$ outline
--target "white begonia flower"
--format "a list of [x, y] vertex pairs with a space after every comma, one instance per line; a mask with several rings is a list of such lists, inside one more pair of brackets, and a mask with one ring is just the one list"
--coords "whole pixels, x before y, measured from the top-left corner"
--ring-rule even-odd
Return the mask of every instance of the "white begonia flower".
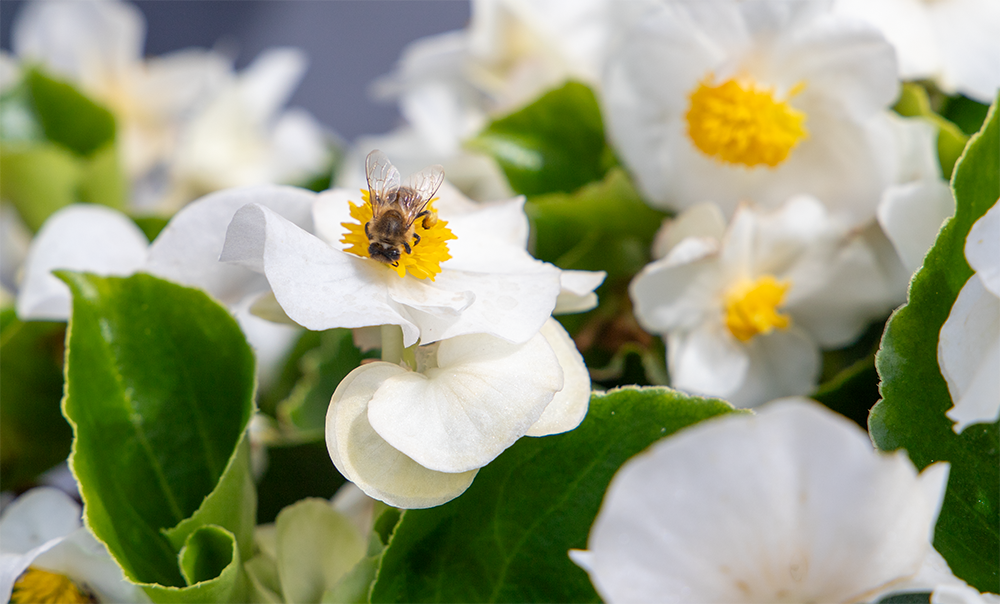
[[612, 480], [590, 534], [587, 551], [572, 551], [570, 557], [587, 571], [604, 602], [840, 602], [877, 601], [879, 594], [907, 587], [907, 581], [919, 579], [926, 566], [945, 564], [931, 547], [933, 530], [947, 484], [948, 464], [934, 464], [918, 475], [904, 451], [876, 454], [867, 435], [853, 423], [810, 400], [794, 399], [770, 403], [754, 415], [732, 415], [700, 423], [662, 440], [624, 464]]
[[861, 0], [836, 0], [834, 7], [835, 12], [864, 20], [879, 28], [895, 48], [899, 61], [899, 75], [904, 79], [932, 79], [947, 94], [961, 93], [982, 103], [990, 104], [995, 99], [1000, 83], [1000, 38], [995, 33], [1000, 30], [1000, 4], [992, 0], [899, 0], [876, 2]]
[[307, 67], [307, 57], [303, 51], [293, 48], [274, 48], [263, 52], [237, 76], [229, 79], [219, 92], [187, 122], [180, 134], [170, 173], [171, 187], [164, 205], [177, 207], [204, 194], [227, 188], [271, 183], [296, 184], [321, 173], [329, 167], [330, 155], [323, 127], [307, 112], [300, 109], [281, 111], [302, 79]]
[[529, 230], [522, 197], [484, 204], [473, 204], [445, 181], [433, 206], [439, 219], [433, 229], [421, 230], [422, 240], [394, 266], [367, 258], [368, 241], [363, 228], [371, 217], [371, 204], [355, 206], [351, 199], [361, 200], [358, 194], [336, 188], [318, 195], [314, 207], [315, 234], [303, 230], [266, 207], [251, 203], [238, 211], [230, 225], [221, 259], [265, 274], [278, 304], [291, 320], [311, 330], [398, 324], [402, 329], [406, 348], [466, 334], [488, 333], [512, 342], [524, 342], [534, 336], [554, 310], [560, 292], [576, 300], [590, 292], [581, 293], [577, 275], [567, 275], [552, 265], [533, 259], [525, 250]]
[[457, 154], [463, 140], [475, 134], [485, 126], [492, 114], [507, 112], [533, 100], [547, 89], [555, 87], [571, 77], [596, 85], [607, 29], [606, 13], [608, 0], [580, 0], [570, 3], [554, 0], [474, 0], [471, 5], [471, 17], [468, 29], [419, 39], [404, 49], [396, 71], [375, 81], [373, 91], [378, 98], [398, 99], [401, 113], [435, 152], [445, 156]]
[[514, 344], [487, 334], [462, 335], [419, 348], [416, 353], [416, 372], [386, 361], [362, 365], [347, 376], [334, 393], [327, 416], [326, 435], [328, 450], [338, 470], [369, 496], [400, 508], [422, 508], [440, 505], [458, 496], [470, 485], [477, 472], [523, 435], [542, 436], [574, 429], [586, 415], [590, 392], [589, 376], [582, 359], [565, 330], [552, 318], [525, 343]]
[[[895, 298], [879, 269], [876, 257], [861, 237], [846, 234], [828, 215], [821, 202], [803, 195], [792, 199], [779, 209], [765, 214], [742, 204], [721, 238], [720, 212], [697, 207], [690, 210], [696, 217], [679, 216], [679, 227], [668, 237], [678, 241], [663, 258], [647, 265], [631, 283], [630, 292], [637, 320], [648, 331], [666, 336], [668, 367], [673, 387], [694, 393], [722, 397], [740, 406], [753, 406], [778, 397], [808, 393], [814, 386], [820, 367], [820, 347], [837, 348], [854, 341], [872, 320], [890, 311]], [[691, 228], [691, 236], [684, 236], [679, 228]]]
[[13, 26], [12, 43], [15, 54], [23, 61], [38, 62], [46, 69], [77, 84], [83, 91], [112, 110], [117, 118], [122, 159], [127, 172], [134, 181], [140, 179], [173, 153], [179, 126], [183, 120], [219, 86], [231, 68], [230, 61], [218, 53], [193, 49], [179, 51], [146, 61], [143, 57], [145, 23], [141, 11], [133, 5], [113, 0], [85, 0], [76, 2], [44, 1], [26, 3]]
[[68, 320], [71, 308], [70, 289], [50, 272], [57, 269], [84, 271], [105, 275], [126, 276], [140, 271], [184, 285], [203, 289], [232, 311], [256, 351], [261, 380], [266, 381], [300, 331], [290, 326], [275, 324], [250, 314], [250, 304], [269, 289], [267, 281], [258, 273], [218, 261], [225, 239], [226, 228], [239, 208], [249, 202], [267, 205], [302, 227], [311, 229], [313, 193], [292, 187], [265, 186], [217, 192], [187, 206], [175, 215], [152, 244], [126, 215], [104, 206], [87, 204], [71, 205], [56, 212], [48, 219], [32, 242], [23, 267], [24, 277], [16, 302], [17, 315], [23, 320]]
[[728, 216], [742, 199], [773, 208], [794, 195], [810, 194], [827, 204], [832, 214], [854, 226], [871, 220], [880, 195], [896, 172], [895, 144], [887, 109], [899, 93], [893, 49], [874, 28], [832, 15], [827, 2], [790, 2], [767, 0], [756, 2], [621, 3], [614, 12], [616, 24], [603, 81], [604, 110], [610, 138], [652, 205], [679, 211], [706, 200], [718, 202]]
[[974, 224], [967, 235], [964, 253], [969, 264], [975, 272], [961, 289], [940, 332], [937, 351], [939, 365], [953, 402], [946, 415], [957, 423], [952, 427], [958, 434], [970, 425], [981, 422], [992, 423], [1000, 419], [1000, 377], [997, 372], [1000, 362], [1000, 205], [1000, 200]]
[[13, 603], [48, 601], [71, 602], [86, 602], [88, 596], [96, 597], [98, 602], [149, 602], [148, 598], [139, 587], [126, 581], [122, 571], [103, 545], [82, 525], [80, 506], [62, 491], [48, 487], [39, 487], [25, 493], [5, 508], [0, 523], [0, 600]]

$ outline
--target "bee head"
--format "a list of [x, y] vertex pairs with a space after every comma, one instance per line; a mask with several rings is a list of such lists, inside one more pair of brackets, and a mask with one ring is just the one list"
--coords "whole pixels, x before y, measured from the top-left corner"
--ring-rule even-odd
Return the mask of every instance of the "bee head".
[[396, 247], [388, 246], [380, 242], [372, 242], [369, 246], [369, 256], [373, 259], [386, 264], [396, 265], [400, 258], [400, 250]]

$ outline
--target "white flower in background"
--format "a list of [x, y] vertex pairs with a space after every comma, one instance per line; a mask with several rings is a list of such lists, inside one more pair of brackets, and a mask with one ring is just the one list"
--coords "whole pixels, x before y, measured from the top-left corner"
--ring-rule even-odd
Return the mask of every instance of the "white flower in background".
[[941, 372], [946, 382], [954, 405], [945, 414], [956, 423], [953, 428], [958, 434], [971, 424], [996, 422], [1000, 416], [1000, 376], [996, 370], [1000, 365], [1000, 205], [996, 204], [972, 226], [967, 237], [964, 252], [968, 262], [975, 272], [961, 289], [940, 332], [937, 353]]
[[194, 49], [183, 50], [146, 61], [143, 57], [145, 23], [141, 12], [133, 5], [113, 0], [84, 0], [75, 2], [44, 1], [28, 2], [16, 19], [12, 34], [12, 48], [21, 61], [38, 63], [58, 76], [68, 78], [96, 100], [107, 105], [117, 117], [122, 160], [130, 177], [138, 181], [172, 154], [180, 123], [220, 85], [231, 68], [230, 61], [218, 53]]
[[895, 299], [870, 248], [859, 236], [848, 235], [829, 217], [823, 205], [809, 196], [792, 198], [780, 209], [767, 213], [742, 204], [726, 229], [720, 210], [698, 205], [666, 226], [656, 245], [668, 255], [646, 266], [629, 286], [637, 320], [647, 331], [664, 335], [667, 345], [667, 361], [673, 387], [694, 393], [722, 397], [740, 406], [752, 406], [777, 397], [808, 393], [815, 385], [820, 367], [820, 347], [835, 348], [849, 344], [874, 320], [890, 310]]
[[604, 602], [843, 602], [876, 601], [886, 592], [928, 585], [961, 584], [932, 547], [933, 530], [947, 484], [948, 464], [934, 464], [918, 475], [904, 450], [889, 454], [875, 453], [867, 435], [850, 421], [811, 401], [795, 399], [772, 402], [754, 415], [734, 415], [708, 420], [664, 439], [623, 465], [611, 482], [588, 539], [588, 551], [571, 551], [571, 557], [588, 572]]
[[556, 308], [561, 293], [565, 306], [591, 294], [605, 274], [562, 270], [533, 258], [525, 251], [529, 228], [523, 209], [524, 197], [475, 205], [445, 182], [432, 205], [439, 219], [430, 230], [417, 223], [416, 231], [422, 238], [394, 267], [368, 258], [368, 241], [363, 228], [372, 216], [371, 206], [355, 193], [340, 188], [317, 195], [314, 207], [315, 234], [299, 227], [265, 206], [250, 203], [238, 211], [230, 225], [221, 259], [264, 273], [281, 310], [293, 321], [311, 330], [386, 325], [401, 326], [406, 347], [472, 333], [488, 333], [512, 342], [525, 342], [535, 335]]
[[897, 170], [893, 134], [887, 110], [899, 92], [893, 49], [874, 28], [832, 15], [827, 2], [790, 2], [767, 0], [755, 2], [621, 3], [615, 6], [615, 27], [603, 80], [604, 111], [610, 138], [651, 203], [658, 207], [679, 211], [706, 200], [716, 201], [729, 216], [739, 201], [748, 200], [771, 208], [798, 194], [811, 194], [829, 206], [831, 214], [857, 226], [872, 218], [879, 198]]
[[100, 542], [82, 525], [80, 506], [62, 491], [48, 487], [39, 487], [23, 494], [6, 508], [0, 521], [0, 600], [14, 603], [61, 602], [101, 602], [148, 602], [146, 595], [139, 587], [126, 581], [121, 569]]
[[218, 192], [189, 205], [175, 215], [152, 244], [129, 218], [116, 210], [92, 204], [72, 205], [57, 211], [44, 224], [30, 246], [23, 269], [24, 277], [16, 302], [17, 315], [23, 320], [67, 320], [72, 307], [69, 288], [50, 272], [56, 269], [86, 271], [106, 275], [126, 276], [141, 271], [188, 286], [199, 287], [230, 308], [256, 351], [262, 380], [267, 381], [300, 331], [290, 326], [275, 324], [250, 314], [250, 305], [269, 288], [266, 280], [258, 274], [240, 267], [219, 262], [227, 227], [236, 211], [244, 204], [254, 202], [270, 206], [296, 224], [311, 229], [314, 193], [290, 187], [267, 186]]
[[904, 79], [932, 79], [947, 94], [960, 93], [985, 104], [993, 103], [1000, 85], [1000, 35], [1000, 4], [993, 0], [896, 0], [892, 1], [836, 0], [834, 12], [866, 20], [880, 29], [896, 49], [899, 62], [899, 75]]
[[186, 123], [180, 134], [170, 170], [166, 206], [175, 208], [204, 194], [227, 188], [271, 183], [298, 184], [330, 169], [330, 153], [323, 127], [307, 112], [300, 109], [282, 110], [303, 77], [308, 60], [302, 51], [294, 48], [274, 48], [263, 52], [237, 76], [229, 78], [221, 90]]
[[[558, 0], [476, 0], [472, 2], [469, 28], [419, 39], [405, 48], [395, 70], [375, 81], [371, 89], [376, 98], [396, 101], [408, 124], [388, 135], [368, 137], [355, 142], [358, 149], [382, 148], [390, 153], [404, 171], [415, 170], [432, 163], [442, 164], [454, 185], [475, 200], [494, 200], [511, 196], [507, 180], [491, 157], [462, 149], [463, 142], [478, 133], [495, 115], [509, 113], [569, 79], [578, 79], [596, 86], [607, 26], [604, 14], [608, 0], [581, 0], [569, 3]], [[339, 185], [352, 189], [363, 183], [363, 156], [359, 153], [339, 177]]]
[[426, 508], [454, 499], [468, 488], [478, 471], [522, 436], [541, 436], [572, 430], [581, 422], [587, 411], [591, 384], [583, 360], [566, 331], [552, 318], [525, 343], [513, 344], [487, 334], [460, 335], [416, 349], [414, 369], [385, 361], [362, 365], [345, 378], [334, 393], [327, 416], [326, 435], [328, 450], [338, 470], [369, 496], [400, 508]]
[[372, 88], [376, 97], [399, 100], [401, 113], [435, 152], [446, 156], [459, 152], [461, 143], [485, 126], [491, 114], [511, 111], [570, 78], [597, 84], [607, 25], [605, 14], [608, 0], [580, 0], [569, 3], [558, 0], [474, 0], [471, 5], [471, 17], [468, 29], [419, 39], [404, 49], [396, 71], [376, 81]]

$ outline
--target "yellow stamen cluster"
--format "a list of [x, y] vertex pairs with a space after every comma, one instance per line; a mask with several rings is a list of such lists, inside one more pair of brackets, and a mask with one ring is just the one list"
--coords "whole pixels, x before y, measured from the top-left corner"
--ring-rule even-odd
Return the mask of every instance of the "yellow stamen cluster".
[[744, 280], [729, 289], [724, 295], [725, 317], [726, 326], [737, 340], [748, 342], [756, 335], [770, 333], [774, 328], [785, 329], [792, 323], [789, 316], [777, 312], [791, 283], [787, 281], [778, 281], [774, 276], [765, 275], [753, 280]]
[[[409, 242], [411, 253], [403, 252], [396, 266], [386, 265], [402, 277], [407, 273], [419, 279], [429, 278], [432, 282], [441, 269], [440, 264], [451, 257], [446, 241], [458, 238], [447, 227], [447, 221], [439, 220], [429, 228], [424, 228], [422, 219], [418, 219], [414, 225], [414, 231], [420, 238], [419, 243], [414, 246], [414, 240]], [[341, 223], [348, 231], [341, 240], [347, 247], [345, 251], [366, 258], [370, 258], [369, 248], [370, 242], [365, 232], [365, 225], [373, 218], [373, 211], [368, 191], [362, 190], [363, 205], [357, 206], [350, 201], [350, 215], [359, 223], [349, 222]], [[427, 207], [433, 212], [434, 198]]]
[[[712, 85], [712, 76], [708, 76], [690, 96], [690, 106], [686, 115], [688, 135], [696, 147], [706, 154], [724, 162], [754, 167], [763, 164], [773, 168], [783, 162], [795, 146], [809, 134], [803, 125], [806, 115], [790, 106], [787, 100], [777, 100], [772, 89], [759, 88], [752, 82], [740, 82], [732, 78], [718, 85]], [[796, 95], [805, 86], [801, 83], [788, 96]]]
[[83, 604], [97, 601], [91, 595], [76, 585], [71, 579], [64, 575], [50, 572], [33, 567], [29, 567], [14, 584], [10, 602], [14, 604]]

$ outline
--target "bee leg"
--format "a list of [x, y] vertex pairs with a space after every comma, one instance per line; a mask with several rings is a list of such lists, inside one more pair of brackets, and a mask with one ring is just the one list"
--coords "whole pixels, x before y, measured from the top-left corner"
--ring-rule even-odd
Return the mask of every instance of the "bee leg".
[[418, 214], [417, 218], [423, 218], [422, 225], [424, 229], [429, 229], [434, 226], [437, 222], [437, 213], [430, 210], [425, 210], [419, 214]]
[[405, 250], [407, 254], [408, 254], [412, 253], [411, 246], [410, 248], [409, 244], [404, 241], [403, 244]]
[[414, 233], [414, 236], [415, 240], [413, 245], [415, 246], [419, 243], [421, 239], [419, 235], [420, 234]]
[[370, 240], [371, 237], [369, 229], [370, 222], [366, 222], [364, 226], [364, 230], [367, 238]]

